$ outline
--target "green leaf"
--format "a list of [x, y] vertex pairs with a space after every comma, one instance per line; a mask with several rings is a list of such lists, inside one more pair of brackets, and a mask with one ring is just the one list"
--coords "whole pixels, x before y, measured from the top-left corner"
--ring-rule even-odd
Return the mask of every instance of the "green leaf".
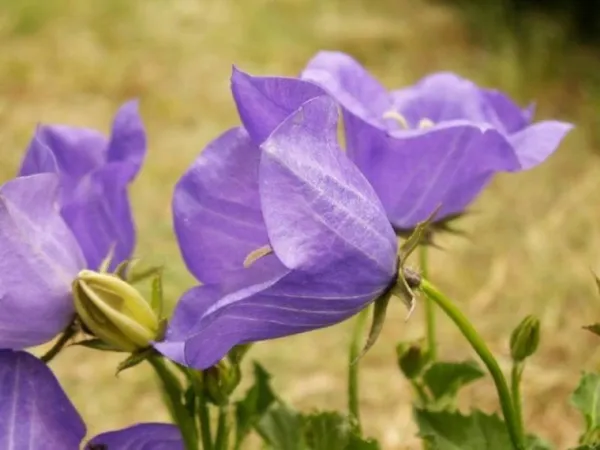
[[267, 445], [267, 449], [278, 450], [309, 450], [304, 440], [303, 431], [303, 421], [301, 415], [284, 404], [279, 402], [268, 410], [257, 423], [255, 428]]
[[571, 450], [600, 450], [600, 444], [594, 444], [590, 445], [586, 444], [587, 445], [583, 445], [570, 449]]
[[266, 412], [276, 399], [274, 394], [270, 386], [270, 375], [259, 364], [254, 363], [254, 383], [247, 392], [244, 398], [235, 403], [236, 428], [235, 448], [239, 448], [245, 438], [252, 429]]
[[584, 373], [581, 378], [578, 386], [571, 397], [571, 402], [575, 408], [577, 408], [584, 417], [586, 424], [586, 431], [585, 435], [588, 435], [600, 426], [600, 375], [595, 373]]
[[347, 416], [342, 415], [337, 412], [320, 412], [304, 416], [303, 422], [305, 441], [311, 450], [378, 450], [379, 446], [376, 441], [368, 440], [364, 440], [359, 434], [356, 424]]
[[505, 425], [500, 418], [494, 415], [488, 415], [479, 411], [473, 411], [470, 415], [466, 416], [457, 412], [441, 411], [434, 411], [423, 409], [415, 409], [414, 414], [419, 430], [419, 434], [430, 446], [430, 450], [505, 450], [513, 447]]
[[430, 365], [423, 376], [423, 380], [436, 401], [454, 402], [458, 392], [462, 387], [479, 379], [484, 377], [485, 373], [475, 361], [470, 360], [463, 362], [436, 362]]

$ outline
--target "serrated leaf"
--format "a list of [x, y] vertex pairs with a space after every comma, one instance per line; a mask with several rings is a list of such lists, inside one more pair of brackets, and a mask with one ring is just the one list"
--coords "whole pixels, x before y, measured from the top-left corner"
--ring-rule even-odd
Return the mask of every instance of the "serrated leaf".
[[585, 419], [586, 425], [586, 434], [588, 434], [600, 426], [600, 375], [595, 373], [584, 373], [581, 378], [578, 386], [571, 397], [571, 402], [574, 407], [578, 409]]
[[355, 427], [348, 418], [336, 412], [320, 412], [305, 416], [303, 421], [304, 423], [304, 433], [307, 444], [311, 450], [345, 450], [349, 444], [351, 435]]
[[479, 411], [473, 411], [470, 415], [466, 416], [457, 412], [441, 411], [435, 411], [424, 409], [414, 409], [414, 417], [419, 429], [419, 434], [430, 446], [430, 450], [505, 450], [513, 447], [505, 425], [499, 417], [494, 415], [488, 415]]
[[308, 446], [312, 450], [377, 450], [379, 446], [376, 441], [368, 440], [364, 440], [359, 434], [356, 424], [348, 417], [336, 412], [320, 412], [304, 416], [303, 424], [305, 440]]
[[266, 412], [276, 399], [274, 394], [270, 386], [270, 376], [266, 370], [256, 362], [254, 365], [254, 383], [247, 392], [244, 398], [235, 404], [236, 428], [235, 448], [239, 448], [245, 438], [252, 429]]
[[423, 380], [436, 401], [453, 401], [456, 397], [458, 392], [462, 387], [479, 379], [485, 376], [485, 373], [475, 361], [470, 360], [463, 362], [436, 362], [430, 365], [424, 374]]
[[309, 450], [304, 440], [302, 415], [282, 403], [277, 403], [268, 410], [261, 418], [255, 426], [256, 430], [262, 438], [268, 449], [277, 450]]
[[118, 352], [123, 353], [124, 351], [105, 342], [97, 338], [86, 339], [88, 340], [79, 341], [71, 345], [77, 346], [81, 346], [92, 349], [97, 350], [103, 351]]

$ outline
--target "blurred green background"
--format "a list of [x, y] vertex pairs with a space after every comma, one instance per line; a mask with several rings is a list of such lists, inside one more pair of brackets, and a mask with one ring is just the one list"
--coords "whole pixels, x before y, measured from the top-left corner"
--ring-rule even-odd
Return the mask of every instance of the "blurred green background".
[[[563, 448], [574, 443], [580, 420], [566, 400], [582, 370], [595, 370], [599, 361], [598, 340], [580, 327], [600, 318], [600, 300], [595, 294], [590, 269], [600, 272], [600, 175], [599, 146], [600, 68], [596, 26], [561, 11], [539, 9], [541, 2], [523, 1], [323, 0], [0, 0], [0, 180], [12, 178], [37, 122], [64, 123], [108, 130], [114, 112], [122, 101], [139, 96], [150, 142], [147, 163], [132, 192], [139, 233], [138, 255], [166, 265], [166, 292], [172, 303], [193, 282], [181, 262], [171, 228], [170, 199], [174, 183], [208, 141], [238, 121], [228, 89], [231, 64], [257, 74], [296, 74], [318, 49], [339, 49], [353, 54], [390, 87], [403, 86], [434, 70], [453, 70], [483, 85], [505, 89], [524, 105], [534, 99], [538, 105], [538, 118], [558, 118], [575, 122], [578, 126], [548, 163], [527, 173], [499, 176], [461, 223], [469, 238], [446, 237], [432, 256], [432, 276], [461, 305], [505, 364], [508, 360], [507, 342], [511, 329], [528, 313], [539, 314], [543, 324], [541, 349], [524, 373], [526, 419], [534, 429]], [[94, 433], [142, 421], [166, 419], [148, 370], [141, 368], [113, 376], [119, 357], [69, 348], [51, 364]], [[345, 407], [345, 370], [348, 323], [326, 330], [255, 346], [249, 359], [259, 359], [275, 376], [275, 383], [286, 400], [300, 408]], [[386, 449], [419, 449], [411, 419], [410, 391], [394, 364], [394, 342], [422, 336], [422, 309], [406, 323], [403, 305], [395, 304], [380, 341], [362, 362], [362, 400], [366, 432], [380, 439]], [[460, 335], [442, 318], [440, 325], [443, 358], [456, 359], [472, 356]], [[495, 391], [484, 381], [463, 396], [464, 406], [475, 403], [489, 411], [496, 409]]]

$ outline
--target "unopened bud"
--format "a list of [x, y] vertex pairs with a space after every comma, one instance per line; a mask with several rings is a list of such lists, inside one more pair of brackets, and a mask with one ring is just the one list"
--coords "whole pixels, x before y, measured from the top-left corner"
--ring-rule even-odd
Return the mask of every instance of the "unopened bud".
[[540, 322], [536, 317], [529, 315], [515, 328], [511, 335], [510, 344], [511, 358], [516, 362], [521, 362], [533, 354], [537, 349], [540, 337]]
[[87, 270], [82, 270], [73, 283], [73, 292], [76, 311], [84, 325], [98, 338], [117, 349], [128, 352], [134, 352], [148, 347], [158, 336], [160, 327], [159, 319], [150, 305], [135, 288], [115, 275]]
[[416, 342], [412, 343], [400, 343], [396, 346], [397, 362], [400, 369], [407, 379], [413, 379], [420, 375], [422, 371], [427, 364], [429, 360], [427, 352], [424, 351], [420, 343]]

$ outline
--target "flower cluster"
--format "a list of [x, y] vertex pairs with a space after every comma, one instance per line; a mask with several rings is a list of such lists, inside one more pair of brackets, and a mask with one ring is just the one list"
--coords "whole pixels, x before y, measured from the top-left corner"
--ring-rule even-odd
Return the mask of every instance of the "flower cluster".
[[[109, 138], [91, 129], [40, 125], [28, 146], [18, 177], [0, 186], [0, 440], [3, 449], [78, 448], [86, 433], [84, 424], [44, 362], [23, 351], [74, 330], [109, 348], [138, 355], [162, 355], [180, 365], [203, 371], [216, 365], [236, 346], [327, 327], [346, 320], [404, 283], [400, 270], [398, 232], [410, 230], [436, 212], [435, 220], [443, 220], [463, 212], [498, 171], [513, 172], [532, 168], [551, 155], [572, 126], [558, 121], [532, 122], [533, 108], [521, 109], [504, 94], [486, 89], [450, 73], [436, 73], [407, 88], [389, 92], [349, 55], [324, 51], [315, 56], [298, 77], [255, 77], [234, 68], [230, 86], [242, 124], [226, 131], [210, 142], [177, 183], [172, 202], [174, 229], [186, 268], [202, 283], [183, 294], [165, 328], [159, 308], [133, 288], [126, 274], [135, 245], [135, 232], [127, 189], [141, 168], [146, 150], [146, 136], [135, 102], [126, 103], [116, 114]], [[125, 449], [160, 443], [171, 449], [185, 448], [178, 428], [164, 424], [144, 424], [98, 436], [87, 443], [89, 449]], [[344, 144], [337, 138], [341, 117], [344, 129]]]

